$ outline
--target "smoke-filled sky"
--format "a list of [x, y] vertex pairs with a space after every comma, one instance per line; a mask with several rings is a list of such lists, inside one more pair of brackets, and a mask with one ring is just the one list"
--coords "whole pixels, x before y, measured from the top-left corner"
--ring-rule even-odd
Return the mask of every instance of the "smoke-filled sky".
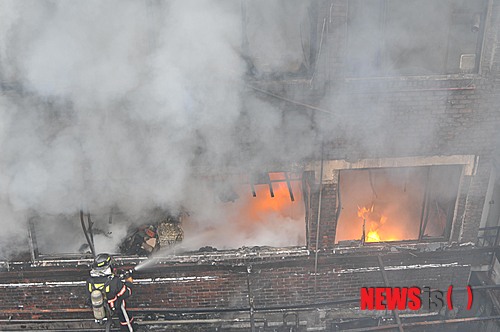
[[[113, 207], [128, 216], [123, 226], [113, 225], [114, 236], [122, 237], [129, 222], [149, 222], [140, 218], [145, 211], [157, 206], [176, 212], [182, 207], [193, 215], [202, 214], [204, 222], [211, 219], [206, 216], [221, 216], [215, 210], [211, 183], [198, 176], [202, 172], [212, 174], [230, 167], [257, 165], [276, 158], [283, 147], [280, 132], [282, 126], [280, 112], [264, 102], [249, 96], [243, 80], [248, 67], [241, 54], [242, 24], [240, 2], [224, 1], [2, 1], [0, 5], [0, 77], [4, 88], [0, 96], [0, 198], [1, 252], [5, 255], [17, 250], [25, 231], [25, 220], [32, 215], [39, 215], [41, 220], [37, 224], [40, 234], [57, 234], [68, 240], [39, 239], [42, 249], [46, 240], [55, 251], [74, 251], [83, 240], [76, 212], [81, 208], [94, 214], [95, 222], [107, 221], [106, 213]], [[270, 51], [271, 42], [265, 39], [262, 47], [253, 46], [253, 54], [266, 70], [281, 69], [287, 64], [276, 55], [281, 52], [289, 63], [298, 63], [303, 54], [290, 51], [301, 44], [287, 45], [277, 29], [272, 38], [282, 42]], [[249, 28], [271, 19], [279, 23], [279, 16], [259, 15], [258, 7], [249, 7], [255, 18]], [[97, 250], [114, 250], [115, 239], [102, 247]], [[310, 153], [306, 150], [293, 152], [299, 158]], [[267, 241], [272, 245], [275, 235], [267, 231]], [[248, 141], [253, 144], [254, 150], [248, 151]], [[209, 245], [225, 245], [220, 243], [205, 243]]]

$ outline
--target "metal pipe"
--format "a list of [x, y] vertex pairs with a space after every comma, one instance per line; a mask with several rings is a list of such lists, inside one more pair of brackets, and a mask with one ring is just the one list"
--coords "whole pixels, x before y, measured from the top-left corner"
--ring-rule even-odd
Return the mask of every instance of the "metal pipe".
[[[402, 327], [416, 327], [437, 325], [450, 324], [455, 324], [473, 322], [496, 320], [500, 320], [500, 315], [495, 316], [479, 317], [448, 319], [430, 321], [416, 322], [402, 323]], [[144, 321], [138, 322], [139, 325], [156, 324], [160, 325], [175, 324], [201, 324], [203, 323], [207, 324], [228, 323], [241, 323], [241, 321], [228, 320], [222, 319], [192, 319], [188, 320], [170, 320]], [[343, 330], [347, 332], [380, 331], [399, 328], [397, 324], [391, 324], [389, 325], [373, 326], [369, 327]], [[69, 323], [83, 320], [74, 320], [56, 319], [51, 321], [43, 320], [24, 320], [23, 323], [42, 323], [46, 324], [51, 322], [56, 323]], [[45, 331], [68, 331], [64, 328], [57, 328], [55, 329], [49, 329]], [[91, 329], [75, 328], [70, 331], [84, 331], [95, 330]]]
[[[490, 276], [490, 278], [492, 278], [494, 270], [495, 261], [497, 260], [497, 256], [496, 251], [493, 251], [491, 257], [489, 274]], [[495, 241], [493, 247], [497, 247], [499, 245], [500, 237], [500, 228], [497, 228], [496, 233]]]
[[255, 332], [255, 327], [254, 308], [254, 301], [253, 294], [251, 290], [250, 281], [250, 276], [252, 268], [251, 264], [247, 267], [247, 288], [248, 294], [249, 312], [250, 320], [251, 332]]
[[[164, 319], [160, 320], [145, 320], [136, 322], [136, 324], [141, 326], [150, 325], [177, 325], [200, 324], [237, 324], [239, 325], [249, 323], [245, 320], [235, 319], [221, 319], [219, 318], [213, 319], [207, 318], [209, 319], [190, 319], [168, 320]], [[93, 320], [86, 320], [93, 326], [88, 328], [76, 327], [72, 327], [70, 331], [82, 331], [97, 330], [101, 331], [102, 327], [92, 324]], [[51, 323], [56, 324], [64, 323], [68, 324], [81, 322], [83, 320], [66, 320], [63, 319], [59, 320], [45, 321], [43, 324]], [[257, 319], [256, 322], [260, 325], [267, 327], [268, 323], [266, 319]], [[48, 330], [51, 331], [68, 331], [68, 328], [59, 327], [58, 328]], [[274, 326], [285, 326], [284, 322], [276, 322]], [[42, 322], [38, 320], [33, 320], [33, 324], [35, 325]], [[26, 332], [26, 326], [21, 329]], [[21, 330], [14, 327], [16, 331]], [[5, 325], [1, 327], [8, 326]], [[114, 331], [118, 329], [113, 329]]]
[[[251, 89], [281, 100], [310, 109], [334, 116], [337, 115], [331, 111], [324, 109], [311, 105], [296, 101], [273, 93], [256, 87], [248, 85]], [[396, 90], [377, 90], [376, 94], [385, 93], [398, 93], [421, 92], [446, 91], [457, 91], [472, 90], [476, 90], [476, 88], [473, 84], [472, 86], [452, 88], [436, 88], [418, 89]], [[364, 90], [362, 91], [352, 91], [344, 92], [347, 94], [367, 94], [372, 93]], [[377, 77], [373, 78], [363, 78], [366, 79], [377, 79]], [[388, 77], [380, 77], [385, 79]]]
[[[338, 223], [339, 218], [342, 211], [342, 206], [341, 187], [341, 174], [342, 174], [339, 170], [338, 176], [338, 180], [337, 199], [337, 209], [335, 218], [336, 223]], [[334, 242], [335, 244], [335, 241]]]
[[[379, 254], [377, 257], [380, 268], [384, 281], [384, 283], [386, 287], [390, 287], [390, 286], [382, 258]], [[397, 326], [400, 332], [404, 332], [404, 331], [401, 320], [399, 316], [399, 311], [397, 308], [393, 310], [392, 311], [395, 319], [397, 323]]]
[[[98, 331], [102, 331], [102, 327], [98, 325], [95, 327], [88, 328], [90, 327], [82, 328], [77, 328], [71, 327], [71, 332], [81, 332]], [[62, 327], [64, 328], [43, 329], [44, 331], [49, 332], [68, 332], [68, 328], [66, 327]], [[32, 330], [28, 330], [24, 328], [20, 329], [10, 330], [2, 330], [2, 331], [6, 332], [13, 331], [11, 332], [18, 331], [34, 331]], [[120, 330], [116, 328], [112, 328], [114, 329], [109, 331], [116, 331], [116, 332], [120, 331]]]
[[[453, 319], [449, 319], [430, 321], [417, 322], [407, 323], [402, 324], [403, 327], [415, 327], [432, 325], [451, 324], [463, 323], [481, 321], [500, 320], [500, 316], [498, 315], [496, 316], [479, 317], [465, 318]], [[343, 330], [346, 332], [354, 332], [373, 331], [386, 330], [398, 328], [398, 325], [394, 324], [386, 325], [370, 327], [353, 329]]]
[[[212, 313], [235, 312], [248, 312], [250, 308], [248, 307], [232, 308], [155, 308], [148, 307], [150, 308], [128, 308], [128, 311], [136, 313], [147, 312], [186, 313]], [[354, 298], [349, 298], [333, 301], [311, 303], [294, 305], [273, 306], [263, 307], [254, 307], [254, 311], [269, 311], [294, 309], [316, 309], [321, 307], [346, 304], [360, 302], [359, 297]], [[56, 313], [89, 313], [89, 308], [72, 308], [70, 309], [56, 309], [46, 310], [42, 309], [34, 310], [0, 310], [0, 314], [16, 314], [20, 313], [25, 314]], [[13, 320], [0, 320], [0, 322], [13, 322]], [[20, 320], [20, 322], [29, 322], [32, 320]], [[38, 322], [39, 320], [33, 320]]]
[[312, 86], [312, 84], [315, 78], [321, 53], [323, 42], [324, 32], [325, 34], [326, 28], [326, 18], [323, 19], [323, 24], [318, 51], [316, 55], [316, 59], [314, 61], [314, 69], [309, 82], [309, 85]]
[[273, 93], [250, 85], [247, 86], [254, 90], [273, 97], [290, 103], [314, 110], [331, 115], [336, 115], [332, 112], [324, 109], [311, 105], [296, 101], [293, 100]]
[[321, 149], [321, 159], [320, 172], [319, 195], [318, 207], [317, 218], [316, 233], [315, 254], [314, 275], [315, 277], [314, 292], [317, 293], [317, 274], [318, 264], [319, 242], [320, 222], [321, 214], [322, 192], [323, 178], [324, 156], [324, 141], [322, 138]]
[[290, 179], [287, 172], [284, 172], [285, 180], [286, 181], [289, 192], [290, 198], [292, 202], [294, 201], [294, 197], [292, 188], [291, 184]]

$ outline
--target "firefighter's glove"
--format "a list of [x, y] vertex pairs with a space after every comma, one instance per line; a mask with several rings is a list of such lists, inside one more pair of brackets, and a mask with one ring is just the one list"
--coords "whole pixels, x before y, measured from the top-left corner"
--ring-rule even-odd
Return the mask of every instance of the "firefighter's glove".
[[133, 283], [133, 278], [134, 277], [130, 276], [126, 278], [125, 281], [131, 283]]

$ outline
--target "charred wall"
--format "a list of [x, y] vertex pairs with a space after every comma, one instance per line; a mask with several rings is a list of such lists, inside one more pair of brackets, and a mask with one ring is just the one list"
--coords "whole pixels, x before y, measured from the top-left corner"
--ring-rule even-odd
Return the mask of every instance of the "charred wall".
[[[246, 315], [249, 304], [248, 294], [250, 293], [257, 311], [267, 308], [304, 304], [312, 304], [351, 298], [355, 300], [348, 307], [352, 310], [351, 314], [356, 316], [360, 287], [384, 286], [384, 283], [376, 255], [382, 255], [390, 286], [428, 286], [444, 290], [450, 285], [463, 288], [468, 282], [471, 265], [488, 259], [487, 255], [469, 250], [452, 249], [436, 252], [414, 251], [411, 255], [403, 251], [390, 253], [379, 248], [376, 254], [369, 250], [359, 253], [343, 253], [320, 255], [316, 272], [313, 256], [297, 252], [267, 254], [263, 252], [239, 255], [236, 259], [229, 253], [224, 259], [224, 254], [200, 256], [196, 259], [188, 256], [160, 261], [135, 275], [135, 287], [128, 306], [134, 312], [143, 314], [148, 312], [167, 313], [189, 312], [189, 309], [241, 309], [240, 314]], [[54, 261], [39, 262], [35, 265], [16, 263], [4, 268], [0, 274], [1, 302], [0, 319], [91, 318], [91, 310], [86, 304], [85, 280], [89, 270], [89, 261], [58, 260]], [[139, 261], [132, 259], [126, 259], [121, 262], [125, 268], [135, 265]], [[456, 295], [456, 305], [461, 306], [460, 296]]]

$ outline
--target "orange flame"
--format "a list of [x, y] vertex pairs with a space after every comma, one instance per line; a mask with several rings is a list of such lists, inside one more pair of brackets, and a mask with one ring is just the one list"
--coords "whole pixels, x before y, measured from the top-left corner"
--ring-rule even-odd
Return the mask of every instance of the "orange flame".
[[377, 231], [369, 231], [366, 237], [366, 242], [380, 242], [381, 240], [379, 235], [378, 235]]
[[[253, 196], [250, 184], [242, 181], [238, 184], [233, 184], [230, 188], [233, 192], [234, 200], [223, 200], [219, 198], [216, 202], [216, 210], [213, 214], [220, 216], [219, 220], [212, 220], [213, 216], [209, 215], [209, 219], [204, 220], [205, 216], [193, 215], [186, 219], [183, 225], [187, 239], [191, 235], [202, 236], [204, 243], [224, 247], [236, 247], [244, 245], [275, 245], [279, 246], [302, 245], [305, 241], [305, 207], [302, 196], [301, 180], [294, 174], [286, 175], [282, 172], [269, 173], [269, 177], [272, 182], [273, 198], [271, 195], [270, 184], [254, 183], [255, 196]], [[287, 180], [288, 175], [294, 199], [292, 202]], [[279, 243], [271, 242], [263, 243], [269, 238]], [[218, 198], [218, 193], [214, 191], [214, 196]]]
[[363, 219], [368, 219], [369, 213], [373, 212], [374, 205], [372, 205], [370, 209], [369, 209], [365, 207], [360, 208], [358, 205], [358, 216]]
[[[239, 217], [255, 223], [256, 222], [268, 222], [269, 216], [274, 214], [285, 218], [288, 217], [294, 217], [297, 212], [295, 207], [299, 205], [302, 198], [301, 195], [300, 185], [293, 183], [292, 185], [294, 188], [293, 192], [295, 196], [295, 202], [291, 202], [289, 191], [286, 183], [283, 182], [273, 183], [274, 197], [271, 197], [269, 187], [268, 185], [255, 185], [256, 197], [251, 197], [247, 200], [245, 205], [241, 207]], [[240, 191], [242, 197], [249, 197], [250, 193], [248, 186], [242, 186], [243, 190]]]
[[358, 217], [362, 218], [364, 223], [368, 224], [368, 231], [365, 236], [365, 242], [378, 242], [382, 241], [381, 237], [379, 233], [380, 227], [386, 223], [387, 217], [374, 211], [374, 204], [372, 204], [370, 208], [362, 207], [358, 207]]

